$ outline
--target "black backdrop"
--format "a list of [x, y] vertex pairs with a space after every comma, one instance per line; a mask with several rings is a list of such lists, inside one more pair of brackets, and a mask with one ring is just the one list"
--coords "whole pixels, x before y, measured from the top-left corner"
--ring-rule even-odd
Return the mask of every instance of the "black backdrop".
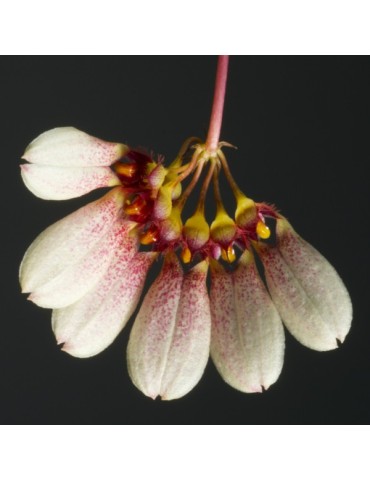
[[83, 360], [73, 358], [57, 349], [50, 326], [50, 311], [38, 308], [19, 293], [18, 267], [25, 249], [44, 228], [102, 193], [64, 202], [47, 202], [36, 198], [24, 187], [19, 174], [20, 157], [26, 145], [41, 132], [56, 126], [73, 125], [103, 139], [127, 142], [133, 146], [144, 146], [171, 159], [186, 136], [206, 134], [212, 97], [216, 57], [3, 57], [0, 64], [1, 128], [1, 248], [0, 423], [110, 424], [157, 423], [256, 424], [305, 423], [368, 423], [370, 396], [369, 325], [368, 310], [369, 224], [368, 220], [369, 102], [370, 69], [368, 57], [232, 57], [231, 62], [222, 138], [239, 147], [227, 152], [230, 165], [244, 191], [255, 200], [275, 203], [302, 236], [320, 250], [337, 269], [349, 289], [354, 305], [353, 327], [344, 345], [335, 351], [320, 353], [306, 349], [287, 334], [285, 365], [279, 381], [263, 394], [246, 395], [234, 390], [223, 382], [210, 362], [203, 378], [196, 388], [181, 400], [166, 402], [148, 400], [132, 385], [126, 370], [125, 350], [132, 321], [111, 347], [97, 357]]

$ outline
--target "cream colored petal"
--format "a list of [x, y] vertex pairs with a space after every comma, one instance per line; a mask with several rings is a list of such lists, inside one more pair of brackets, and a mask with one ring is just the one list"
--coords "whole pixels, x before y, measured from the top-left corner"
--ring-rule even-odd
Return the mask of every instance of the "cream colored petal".
[[146, 395], [153, 398], [157, 397], [161, 391], [161, 383], [166, 366], [167, 358], [175, 328], [177, 311], [180, 299], [183, 276], [182, 268], [174, 254], [167, 254], [161, 273], [152, 285], [145, 297], [130, 334], [127, 352], [128, 370], [133, 383]]
[[211, 296], [212, 328], [211, 355], [217, 369], [225, 381], [235, 388], [247, 393], [262, 391], [262, 387], [266, 389], [277, 380], [281, 372], [284, 355], [284, 331], [279, 315], [270, 298], [256, 268], [252, 254], [247, 251], [242, 255], [235, 273], [229, 274], [219, 265], [213, 262], [212, 271]]
[[130, 150], [126, 145], [118, 143], [107, 142], [87, 134], [73, 127], [60, 127], [44, 132], [29, 144], [22, 158], [32, 163], [43, 165], [48, 165], [68, 167], [87, 166], [107, 166], [111, 165], [117, 160], [123, 157]]
[[119, 185], [120, 183], [119, 179], [109, 167], [59, 167], [46, 165], [24, 164], [21, 168], [22, 179], [29, 190], [38, 197], [48, 200], [63, 200], [78, 197], [98, 188]]
[[286, 220], [277, 220], [277, 234], [278, 242], [276, 248], [260, 247], [261, 257], [264, 264], [267, 283], [272, 298], [288, 330], [304, 345], [310, 348], [322, 351], [333, 349], [337, 347], [337, 339], [344, 340], [350, 328], [352, 317], [352, 307], [349, 295], [342, 281], [335, 270], [323, 256], [297, 234]]
[[191, 390], [200, 380], [208, 361], [210, 348], [211, 320], [210, 305], [206, 282], [208, 267], [207, 263], [203, 261], [194, 266], [184, 277], [178, 309], [170, 348], [167, 354], [166, 364], [162, 378], [159, 394], [163, 400], [175, 399], [183, 396]]
[[260, 385], [266, 389], [277, 380], [283, 367], [285, 343], [284, 329], [279, 314], [270, 297], [258, 273], [252, 254], [246, 250], [240, 259], [239, 265], [234, 275], [234, 296], [240, 335], [245, 356], [245, 378], [246, 386]]
[[[227, 383], [233, 386], [243, 384], [243, 379], [245, 368], [245, 359], [238, 326], [234, 298], [234, 291], [233, 278], [231, 273], [226, 272], [222, 266], [215, 261], [211, 261], [211, 277], [210, 300], [212, 322], [211, 337], [211, 357], [218, 371]], [[260, 385], [256, 385], [255, 388], [260, 389]]]
[[20, 280], [23, 292], [30, 292], [42, 286], [61, 273], [65, 269], [81, 260], [109, 230], [113, 224], [122, 214], [123, 194], [121, 189], [117, 187], [109, 192], [102, 198], [85, 206], [49, 227], [37, 237], [25, 253], [20, 269]]
[[62, 350], [76, 357], [89, 357], [99, 353], [110, 345], [124, 327], [134, 311], [140, 298], [147, 272], [157, 254], [149, 252], [137, 253], [132, 259], [127, 249], [122, 249], [118, 257], [114, 259], [106, 273], [97, 286], [77, 302], [65, 308], [53, 310], [52, 325], [58, 344], [63, 344]]
[[130, 235], [129, 233], [134, 223], [123, 220], [119, 220], [114, 224], [109, 232], [102, 238], [98, 242], [91, 251], [87, 252], [81, 260], [65, 269], [58, 275], [32, 292], [28, 299], [40, 306], [46, 308], [64, 308], [80, 299], [98, 284], [107, 270], [111, 262], [124, 250], [129, 258], [133, 257], [137, 250], [137, 240], [135, 235]]

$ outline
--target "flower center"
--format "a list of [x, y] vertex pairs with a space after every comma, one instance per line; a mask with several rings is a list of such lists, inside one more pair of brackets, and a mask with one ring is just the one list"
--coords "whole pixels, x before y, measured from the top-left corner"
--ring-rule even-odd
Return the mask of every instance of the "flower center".
[[[270, 236], [270, 230], [265, 221], [265, 217], [276, 217], [276, 212], [272, 206], [256, 203], [245, 195], [239, 188], [231, 173], [222, 148], [230, 145], [222, 141], [216, 150], [211, 152], [194, 136], [185, 141], [173, 162], [167, 168], [163, 164], [163, 157], [156, 161], [150, 156], [142, 152], [131, 150], [127, 156], [114, 164], [113, 169], [120, 179], [125, 195], [123, 211], [129, 220], [136, 222], [141, 245], [162, 252], [169, 250], [177, 251], [184, 264], [189, 263], [193, 260], [209, 258], [221, 259], [228, 263], [234, 262], [238, 252], [250, 247], [257, 240], [267, 240]], [[219, 183], [222, 172], [226, 178], [235, 199], [235, 211], [230, 216], [222, 201]], [[213, 221], [209, 224], [205, 215], [207, 193], [212, 183], [216, 212]], [[197, 183], [202, 183], [194, 213], [186, 218], [184, 208]]]

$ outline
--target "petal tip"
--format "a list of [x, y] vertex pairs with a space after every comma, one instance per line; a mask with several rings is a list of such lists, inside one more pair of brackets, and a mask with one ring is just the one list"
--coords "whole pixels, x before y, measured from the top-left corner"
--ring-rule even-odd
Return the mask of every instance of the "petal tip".
[[21, 157], [22, 161], [23, 160], [29, 161], [29, 149], [28, 146]]
[[186, 395], [190, 391], [187, 391], [183, 393], [178, 393], [172, 392], [174, 393], [168, 392], [164, 392], [159, 395], [161, 401], [168, 401], [177, 400]]
[[112, 175], [111, 178], [107, 181], [108, 185], [106, 186], [112, 187], [121, 185], [121, 181], [119, 179], [117, 175], [115, 175], [112, 171]]
[[250, 393], [262, 393], [266, 390], [264, 386], [262, 385], [254, 385], [256, 386], [252, 386], [250, 390]]
[[69, 350], [69, 346], [67, 342], [57, 340], [57, 346], [59, 347], [60, 351], [62, 351], [66, 353], [71, 355], [70, 351]]
[[62, 342], [58, 342], [57, 340], [57, 345], [59, 346], [61, 351], [66, 353], [71, 356], [78, 358], [85, 358], [89, 356], [90, 355], [83, 355], [79, 354], [79, 352], [74, 349], [72, 344], [67, 340], [68, 341]]
[[[32, 302], [38, 305], [38, 306], [42, 306], [37, 303], [37, 297], [34, 293], [30, 293], [27, 298], [27, 300]], [[27, 292], [26, 292], [24, 293], [29, 293]]]
[[23, 294], [31, 293], [31, 289], [29, 287], [26, 281], [20, 275], [19, 281], [22, 295]]

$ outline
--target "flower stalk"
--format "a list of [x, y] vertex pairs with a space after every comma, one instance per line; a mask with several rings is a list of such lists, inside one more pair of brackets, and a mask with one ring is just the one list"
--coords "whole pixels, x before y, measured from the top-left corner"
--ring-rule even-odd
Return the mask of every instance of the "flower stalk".
[[218, 59], [218, 64], [217, 69], [213, 103], [208, 133], [206, 143], [206, 148], [210, 154], [215, 154], [217, 150], [220, 136], [223, 114], [227, 80], [229, 59], [229, 55], [220, 55]]

